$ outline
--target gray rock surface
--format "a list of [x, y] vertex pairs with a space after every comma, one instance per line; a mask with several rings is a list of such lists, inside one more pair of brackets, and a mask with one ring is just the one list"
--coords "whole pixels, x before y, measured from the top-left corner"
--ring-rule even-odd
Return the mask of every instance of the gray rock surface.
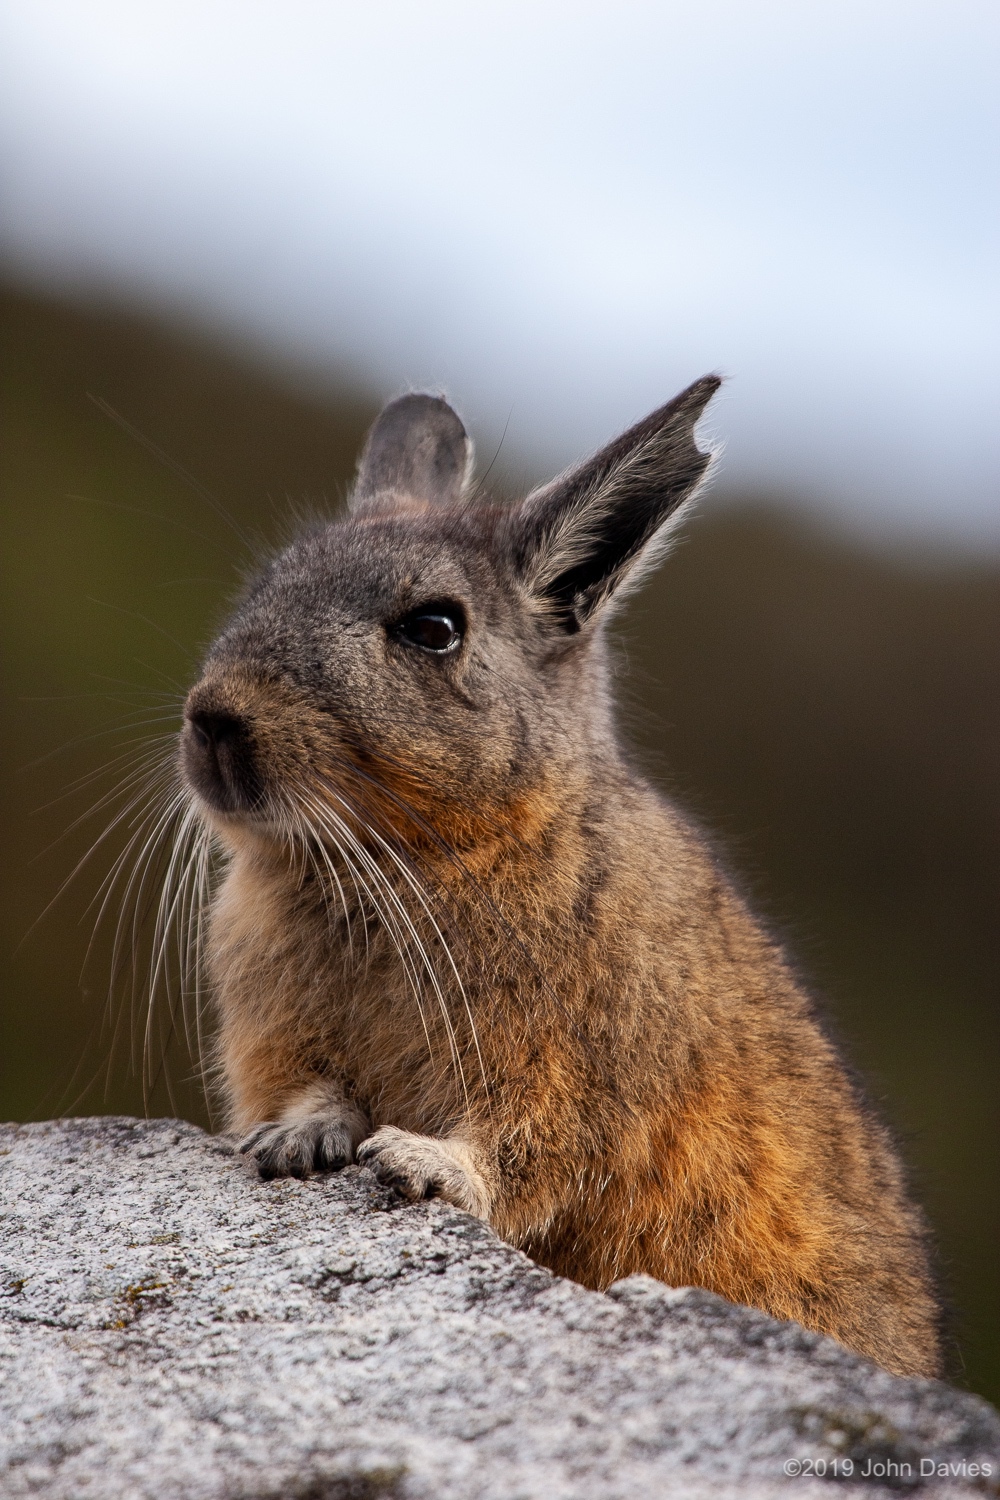
[[[221, 1141], [179, 1122], [99, 1119], [0, 1128], [0, 1494], [87, 1500], [377, 1500], [518, 1500], [830, 1496], [833, 1481], [854, 1494], [1000, 1494], [1000, 1418], [986, 1403], [937, 1382], [896, 1380], [825, 1339], [697, 1290], [675, 1290], [638, 1276], [600, 1295], [554, 1277], [496, 1239], [487, 1227], [439, 1203], [404, 1205], [360, 1169], [304, 1182], [260, 1183]], [[951, 1466], [950, 1476], [920, 1474], [929, 1464]]]

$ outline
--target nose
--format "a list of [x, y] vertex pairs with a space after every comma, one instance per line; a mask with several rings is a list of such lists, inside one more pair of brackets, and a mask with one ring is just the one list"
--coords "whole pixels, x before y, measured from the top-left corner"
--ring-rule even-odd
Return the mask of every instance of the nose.
[[189, 715], [192, 735], [201, 750], [210, 751], [220, 746], [234, 743], [246, 736], [247, 728], [244, 721], [228, 713], [203, 710], [196, 710]]
[[261, 801], [262, 789], [252, 725], [246, 718], [222, 708], [191, 705], [188, 710], [183, 762], [188, 781], [204, 800], [217, 810], [229, 813], [248, 812]]

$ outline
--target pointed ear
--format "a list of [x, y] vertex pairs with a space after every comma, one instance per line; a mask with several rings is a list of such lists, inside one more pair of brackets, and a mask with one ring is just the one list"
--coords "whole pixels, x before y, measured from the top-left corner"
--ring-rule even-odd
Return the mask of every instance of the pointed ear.
[[473, 454], [472, 444], [459, 417], [443, 399], [424, 394], [412, 394], [397, 399], [385, 407], [371, 429], [359, 462], [358, 478], [350, 503], [352, 511], [368, 507], [383, 496], [423, 503], [450, 504], [460, 500], [471, 471]]
[[622, 598], [661, 556], [674, 528], [669, 523], [700, 486], [712, 457], [699, 449], [694, 440], [694, 427], [721, 381], [717, 375], [703, 377], [588, 460], [533, 493], [524, 501], [517, 519], [519, 563], [529, 588], [568, 632], [577, 631], [615, 595]]

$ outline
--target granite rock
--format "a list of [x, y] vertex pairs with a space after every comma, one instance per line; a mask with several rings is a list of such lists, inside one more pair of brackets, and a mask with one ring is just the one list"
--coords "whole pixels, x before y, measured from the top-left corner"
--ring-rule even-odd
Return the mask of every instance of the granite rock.
[[306, 1181], [259, 1182], [225, 1142], [182, 1122], [105, 1118], [0, 1127], [0, 1495], [79, 1500], [557, 1500], [634, 1500], [638, 1497], [829, 1497], [833, 1494], [959, 1496], [1000, 1494], [1000, 1418], [985, 1402], [937, 1382], [894, 1378], [831, 1341], [708, 1294], [633, 1276], [600, 1295], [553, 1276], [498, 1240], [487, 1226], [439, 1202], [405, 1205], [360, 1168]]

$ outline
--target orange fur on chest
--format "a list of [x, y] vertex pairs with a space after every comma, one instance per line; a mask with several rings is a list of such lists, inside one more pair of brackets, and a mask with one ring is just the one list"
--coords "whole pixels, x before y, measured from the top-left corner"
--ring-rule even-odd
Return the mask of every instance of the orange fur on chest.
[[479, 870], [497, 865], [498, 850], [524, 851], [558, 819], [564, 799], [552, 789], [535, 787], [520, 794], [505, 796], [502, 800], [479, 804], [463, 797], [459, 788], [444, 796], [423, 776], [371, 756], [360, 757], [353, 755], [365, 777], [362, 789], [345, 785], [349, 779], [340, 774], [346, 790], [360, 803], [376, 825], [393, 832], [403, 848], [436, 861], [438, 878], [446, 878], [448, 866]]

